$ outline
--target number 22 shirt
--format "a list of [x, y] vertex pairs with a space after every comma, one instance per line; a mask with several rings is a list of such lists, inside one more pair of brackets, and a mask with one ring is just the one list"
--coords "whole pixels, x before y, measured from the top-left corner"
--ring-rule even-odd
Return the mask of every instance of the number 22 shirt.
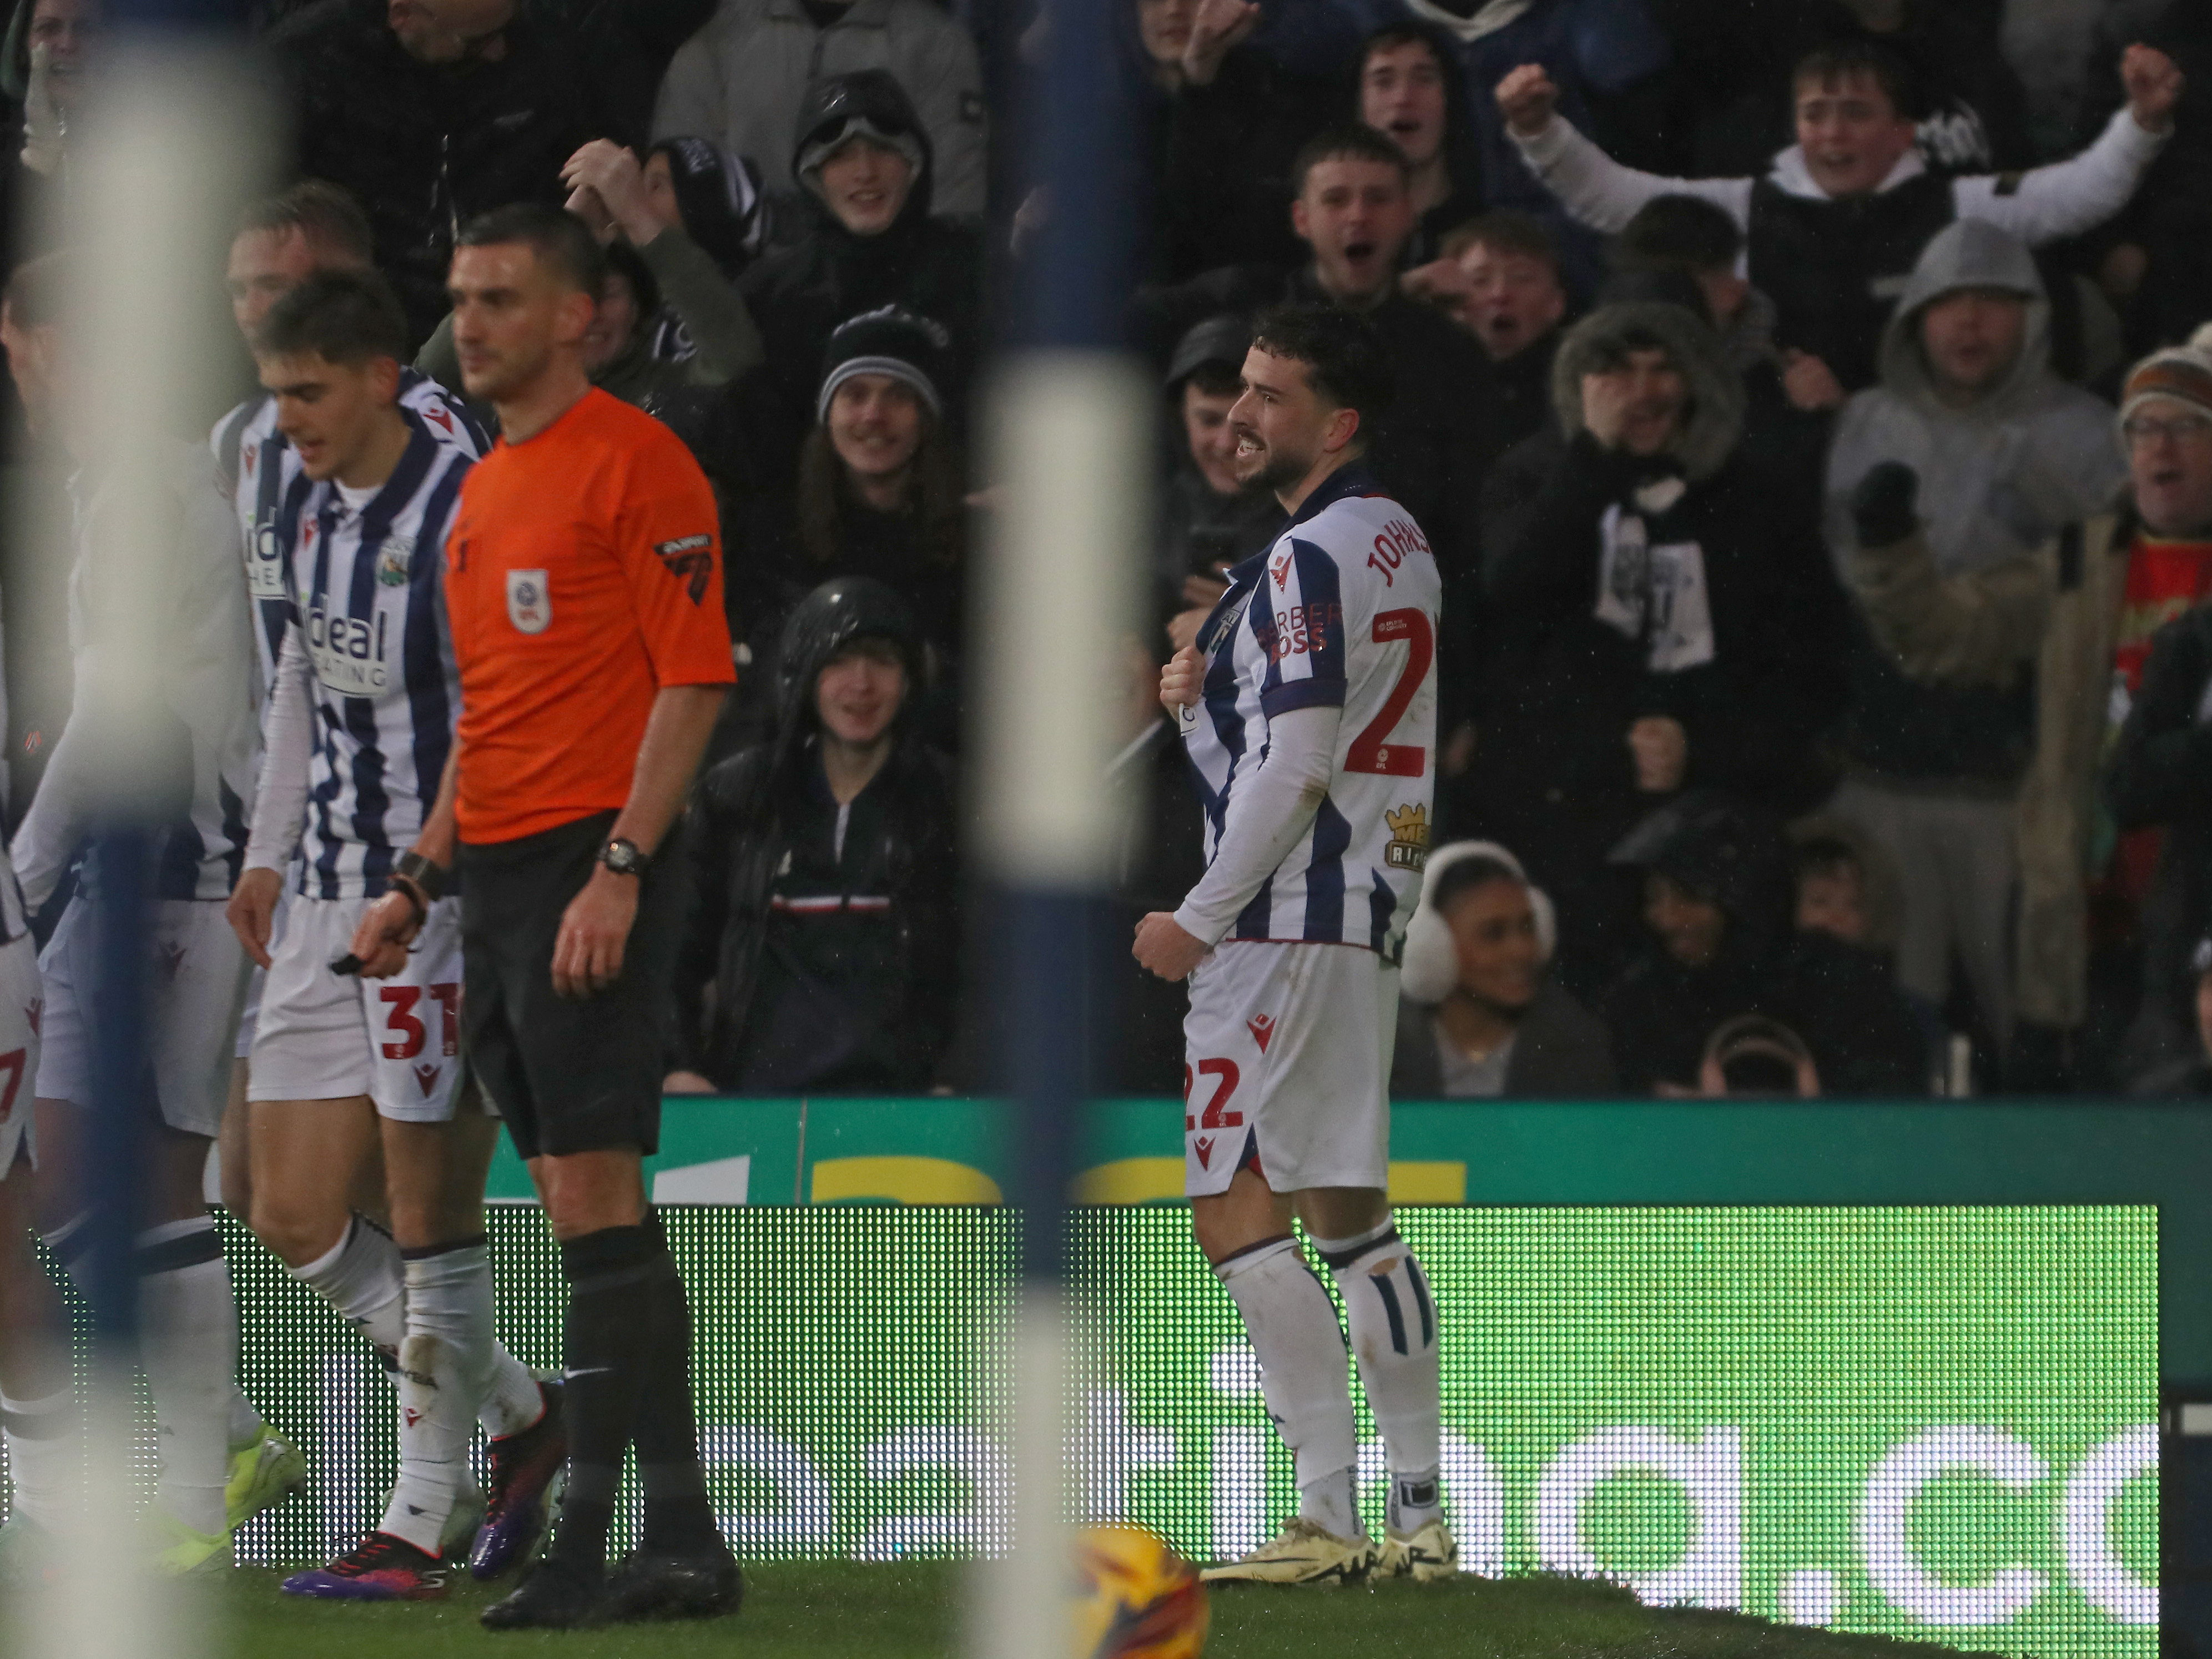
[[1429, 544], [1405, 507], [1379, 491], [1366, 469], [1353, 463], [1322, 482], [1270, 547], [1230, 571], [1230, 587], [1201, 629], [1198, 643], [1206, 662], [1200, 702], [1183, 710], [1180, 726], [1204, 809], [1206, 855], [1212, 862], [1234, 792], [1264, 761], [1269, 720], [1300, 708], [1332, 706], [1342, 709], [1328, 788], [1307, 835], [1279, 865], [1237, 920], [1225, 939], [1355, 945], [1396, 959], [1419, 894], [1431, 836], [1437, 702], [1435, 650], [1441, 582]]

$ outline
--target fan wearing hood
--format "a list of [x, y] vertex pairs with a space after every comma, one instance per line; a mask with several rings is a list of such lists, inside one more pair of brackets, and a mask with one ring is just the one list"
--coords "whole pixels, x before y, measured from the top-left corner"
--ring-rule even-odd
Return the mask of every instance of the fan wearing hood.
[[1558, 933], [1549, 899], [1529, 884], [1518, 860], [1494, 842], [1467, 842], [1437, 849], [1431, 854], [1420, 902], [1409, 926], [1401, 980], [1401, 995], [1390, 1088], [1393, 1099], [1443, 1097], [1601, 1098], [1618, 1091], [1605, 1027], [1547, 974]]
[[1698, 1092], [1709, 1040], [1725, 1023], [1751, 1013], [1768, 1016], [1796, 1032], [1810, 1051], [1824, 1094], [1906, 1097], [1925, 1093], [1929, 1056], [1913, 1016], [1874, 957], [1820, 931], [1794, 931], [1790, 854], [1775, 819], [1717, 793], [1693, 792], [1649, 815], [1612, 853], [1611, 862], [1641, 878], [1644, 939], [1628, 966], [1601, 1001], [1624, 1089], [1633, 1094]]
[[650, 125], [655, 142], [679, 134], [704, 135], [760, 163], [773, 191], [805, 184], [802, 164], [808, 118], [818, 82], [861, 74], [883, 75], [900, 85], [939, 169], [935, 211], [979, 216], [986, 208], [987, 122], [981, 65], [974, 42], [960, 22], [930, 0], [723, 0], [704, 27], [678, 48], [661, 83]]
[[[2058, 379], [2049, 368], [2049, 307], [2035, 262], [2024, 244], [1992, 224], [1965, 219], [1945, 228], [1925, 248], [1881, 339], [1880, 385], [1856, 395], [1842, 413], [1830, 453], [1825, 491], [1828, 546], [1871, 623], [1854, 629], [1850, 704], [1841, 741], [1850, 775], [1836, 805], [1881, 839], [1904, 876], [1906, 900], [1898, 958], [1900, 981], [1912, 994], [1943, 1002], [1954, 957], [1963, 964], [1985, 1024], [2000, 1045], [2009, 1045], [2014, 1007], [2009, 929], [2017, 871], [2015, 798], [2037, 744], [2035, 667], [2052, 596], [2035, 550], [2109, 507], [2126, 472], [2108, 404]], [[2007, 570], [2020, 578], [2002, 608], [1949, 611], [1922, 603], [1921, 582]], [[1979, 648], [1975, 636], [2002, 627], [2012, 641], [2009, 661], [1977, 682], [1929, 675], [1927, 666]], [[1886, 650], [1876, 638], [1910, 639], [1909, 656]]]
[[788, 244], [770, 252], [747, 272], [739, 287], [764, 339], [769, 395], [783, 417], [780, 430], [762, 433], [778, 467], [810, 426], [821, 365], [833, 331], [850, 317], [893, 306], [928, 317], [949, 331], [951, 344], [939, 387], [957, 429], [968, 372], [977, 351], [983, 295], [982, 239], [973, 224], [932, 216], [934, 166], [933, 141], [900, 82], [884, 70], [867, 70], [819, 80], [810, 88], [795, 126], [793, 166], [802, 189]]
[[672, 1093], [921, 1092], [934, 1085], [951, 1040], [957, 969], [957, 841], [951, 762], [920, 741], [909, 715], [920, 671], [920, 644], [907, 606], [881, 583], [849, 578], [823, 584], [793, 612], [784, 629], [776, 686], [780, 707], [775, 736], [712, 768], [700, 780], [690, 812], [694, 904], [676, 960], [677, 1034], [666, 1086]]
[[1811, 507], [1740, 442], [1743, 390], [1703, 320], [1680, 306], [1649, 301], [1604, 306], [1567, 333], [1553, 367], [1557, 428], [1520, 445], [1495, 468], [1485, 495], [1485, 691], [1473, 770], [1455, 803], [1488, 833], [1526, 849], [1533, 876], [1560, 898], [1565, 922], [1561, 967], [1571, 986], [1601, 982], [1618, 963], [1627, 919], [1605, 854], [1644, 811], [1683, 788], [1724, 788], [1783, 811], [1804, 811], [1826, 792], [1814, 743], [1841, 706], [1844, 599], [1820, 550]]

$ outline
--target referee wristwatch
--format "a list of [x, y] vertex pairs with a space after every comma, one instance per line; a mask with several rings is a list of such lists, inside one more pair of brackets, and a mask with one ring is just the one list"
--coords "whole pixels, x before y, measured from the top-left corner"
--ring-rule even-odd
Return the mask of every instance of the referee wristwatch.
[[622, 876], [641, 877], [651, 866], [651, 858], [627, 838], [617, 837], [608, 842], [599, 854], [599, 860], [611, 872]]

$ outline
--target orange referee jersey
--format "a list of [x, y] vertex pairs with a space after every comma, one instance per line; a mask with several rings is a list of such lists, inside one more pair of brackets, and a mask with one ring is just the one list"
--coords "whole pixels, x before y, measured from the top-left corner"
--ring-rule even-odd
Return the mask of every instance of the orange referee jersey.
[[466, 477], [448, 544], [445, 589], [461, 685], [458, 819], [460, 839], [473, 845], [512, 841], [625, 805], [651, 706], [662, 686], [733, 683], [715, 504], [707, 479], [683, 442], [656, 419], [595, 388], [546, 428], [519, 445], [501, 441]]

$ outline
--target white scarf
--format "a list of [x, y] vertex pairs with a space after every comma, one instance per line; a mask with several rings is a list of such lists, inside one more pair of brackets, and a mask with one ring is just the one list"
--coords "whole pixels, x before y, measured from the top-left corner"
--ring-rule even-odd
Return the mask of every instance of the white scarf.
[[1464, 43], [1470, 43], [1511, 25], [1536, 3], [1536, 0], [1489, 0], [1470, 17], [1462, 17], [1430, 0], [1407, 0], [1407, 8], [1417, 15], [1447, 28]]

